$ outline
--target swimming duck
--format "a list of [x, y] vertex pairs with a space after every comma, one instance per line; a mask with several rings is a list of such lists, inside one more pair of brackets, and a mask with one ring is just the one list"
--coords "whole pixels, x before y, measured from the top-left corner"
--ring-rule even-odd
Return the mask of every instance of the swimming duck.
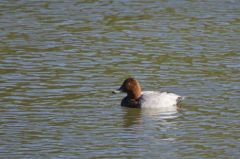
[[135, 108], [178, 108], [175, 106], [179, 106], [179, 104], [183, 99], [184, 98], [176, 94], [167, 92], [149, 91], [141, 91], [141, 87], [139, 83], [136, 79], [132, 78], [127, 78], [122, 84], [120, 88], [117, 90], [112, 92], [115, 93], [122, 92], [127, 93], [127, 96], [121, 100], [121, 106]]

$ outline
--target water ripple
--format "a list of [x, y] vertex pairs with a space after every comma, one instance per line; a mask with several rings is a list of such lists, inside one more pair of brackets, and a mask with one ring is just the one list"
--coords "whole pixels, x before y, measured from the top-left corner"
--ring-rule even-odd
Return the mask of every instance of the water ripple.
[[[79, 2], [71, 1], [52, 2], [44, 1], [32, 2], [23, 0], [12, 3], [3, 0], [0, 5], [0, 97], [0, 137], [0, 157], [5, 158], [158, 158], [233, 158], [238, 158], [240, 149], [239, 140], [239, 87], [239, 22], [239, 1], [235, 0], [225, 1], [124, 1], [104, 1], [86, 0]], [[120, 102], [123, 95], [112, 96], [111, 91], [119, 87], [123, 79], [130, 76], [136, 77], [140, 82], [144, 90], [163, 90], [175, 92], [187, 97], [181, 110], [170, 112], [159, 110], [147, 110], [120, 108]]]

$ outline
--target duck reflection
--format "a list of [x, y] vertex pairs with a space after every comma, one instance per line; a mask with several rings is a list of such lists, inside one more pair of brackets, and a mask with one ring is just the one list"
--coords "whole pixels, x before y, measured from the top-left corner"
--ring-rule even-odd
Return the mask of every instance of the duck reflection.
[[179, 108], [178, 110], [174, 109], [173, 110], [165, 109], [147, 109], [129, 108], [123, 108], [124, 112], [123, 118], [124, 120], [124, 127], [130, 127], [134, 125], [141, 125], [143, 122], [143, 120], [149, 120], [160, 121], [168, 119], [173, 119], [178, 117], [180, 115], [178, 114]]
[[131, 108], [123, 107], [124, 113], [123, 117], [124, 121], [124, 127], [131, 127], [133, 125], [140, 125], [141, 123], [141, 109], [135, 108]]

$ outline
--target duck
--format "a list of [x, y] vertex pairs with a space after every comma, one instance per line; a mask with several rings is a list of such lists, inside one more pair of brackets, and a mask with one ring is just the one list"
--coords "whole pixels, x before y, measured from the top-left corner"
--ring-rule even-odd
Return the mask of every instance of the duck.
[[135, 78], [130, 77], [126, 79], [125, 79], [122, 84], [120, 88], [112, 92], [113, 94], [120, 93], [120, 92], [127, 93], [127, 96], [123, 98], [121, 102], [121, 106], [125, 107], [136, 108], [158, 108], [175, 109], [180, 107], [180, 104], [184, 97], [178, 95], [173, 93], [168, 92], [154, 91], [142, 91], [141, 87], [139, 83]]

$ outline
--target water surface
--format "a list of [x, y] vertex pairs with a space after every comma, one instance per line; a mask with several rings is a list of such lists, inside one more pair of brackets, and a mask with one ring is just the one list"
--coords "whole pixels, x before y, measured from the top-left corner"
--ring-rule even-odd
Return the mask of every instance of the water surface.
[[[240, 79], [240, 33], [240, 0], [213, 0], [209, 1], [187, 0], [170, 0], [106, 1], [89, 0], [81, 1], [22, 1], [0, 1], [0, 8], [0, 139], [0, 158], [151, 158], [239, 158], [240, 142], [240, 103], [239, 99]], [[165, 112], [158, 110], [146, 110], [122, 108], [119, 103], [124, 95], [112, 95], [111, 91], [119, 87], [122, 81], [129, 76], [137, 78], [142, 86], [143, 90], [168, 90], [187, 97], [181, 110], [174, 112]]]

